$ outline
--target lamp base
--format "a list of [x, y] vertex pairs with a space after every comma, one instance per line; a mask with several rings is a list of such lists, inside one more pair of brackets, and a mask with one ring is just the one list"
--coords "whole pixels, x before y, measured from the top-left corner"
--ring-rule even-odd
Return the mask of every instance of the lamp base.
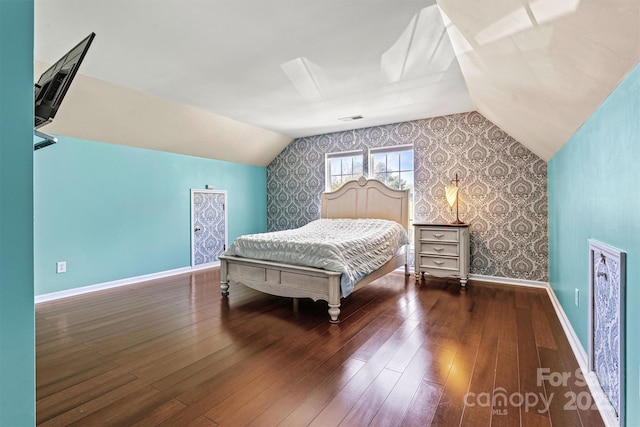
[[450, 223], [456, 225], [461, 225], [465, 224], [464, 222], [458, 219], [457, 219], [454, 221]]

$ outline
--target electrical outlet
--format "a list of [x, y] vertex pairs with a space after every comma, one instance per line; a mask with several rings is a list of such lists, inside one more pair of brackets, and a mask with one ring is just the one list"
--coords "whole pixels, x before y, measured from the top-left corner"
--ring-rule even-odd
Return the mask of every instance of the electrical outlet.
[[574, 296], [575, 301], [575, 305], [578, 306], [579, 306], [579, 289], [577, 288], [575, 288], [575, 298]]
[[57, 268], [56, 272], [59, 273], [66, 273], [67, 265], [66, 261], [61, 261], [56, 263], [56, 268]]

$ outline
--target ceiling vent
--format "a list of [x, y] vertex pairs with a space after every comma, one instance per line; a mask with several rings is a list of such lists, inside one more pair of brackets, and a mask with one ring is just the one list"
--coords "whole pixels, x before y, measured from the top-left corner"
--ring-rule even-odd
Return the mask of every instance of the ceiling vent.
[[350, 116], [339, 118], [338, 120], [346, 122], [348, 122], [363, 119], [363, 116], [361, 115], [353, 115], [355, 116]]

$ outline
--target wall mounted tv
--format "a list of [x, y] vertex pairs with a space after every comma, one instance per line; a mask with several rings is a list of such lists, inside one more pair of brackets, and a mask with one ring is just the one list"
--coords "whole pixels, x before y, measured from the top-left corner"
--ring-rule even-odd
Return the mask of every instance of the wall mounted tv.
[[84, 39], [42, 74], [35, 85], [34, 93], [35, 103], [35, 121], [34, 126], [36, 129], [49, 123], [53, 120], [62, 101], [71, 83], [95, 36], [93, 32]]

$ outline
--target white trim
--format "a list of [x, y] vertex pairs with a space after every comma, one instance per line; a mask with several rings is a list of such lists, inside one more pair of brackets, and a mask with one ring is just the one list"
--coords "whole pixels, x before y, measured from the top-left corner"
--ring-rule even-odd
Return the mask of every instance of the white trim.
[[491, 283], [512, 285], [529, 287], [542, 288], [548, 288], [550, 283], [523, 279], [510, 278], [495, 276], [489, 276], [473, 274], [469, 274], [469, 280], [474, 280]]
[[[546, 289], [549, 287], [549, 283], [537, 281], [522, 279], [509, 278], [496, 276], [492, 276], [473, 274], [469, 274], [468, 280], [474, 280], [488, 283], [530, 287]], [[415, 268], [413, 268], [412, 272], [415, 273]]]
[[182, 274], [189, 273], [200, 270], [216, 267], [220, 265], [219, 260], [218, 262], [210, 263], [194, 267], [186, 267], [138, 276], [81, 287], [45, 294], [35, 296], [34, 303], [36, 304], [89, 293], [138, 283], [151, 280]]
[[190, 270], [192, 272], [203, 270], [220, 266], [220, 262], [219, 260], [213, 262], [201, 264], [196, 266], [192, 266]]

